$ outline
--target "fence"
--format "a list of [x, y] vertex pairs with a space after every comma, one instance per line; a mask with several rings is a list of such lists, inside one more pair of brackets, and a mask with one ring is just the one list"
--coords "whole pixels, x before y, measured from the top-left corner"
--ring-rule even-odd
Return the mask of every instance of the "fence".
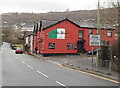
[[65, 63], [61, 63], [68, 66], [69, 66], [73, 68], [77, 68], [83, 70], [90, 70], [104, 73], [111, 73], [112, 66], [113, 62], [110, 60], [97, 60], [96, 57], [91, 58], [93, 57], [88, 57], [84, 58], [86, 57], [78, 58], [71, 58], [73, 57], [69, 58], [71, 57], [67, 58], [64, 62]]

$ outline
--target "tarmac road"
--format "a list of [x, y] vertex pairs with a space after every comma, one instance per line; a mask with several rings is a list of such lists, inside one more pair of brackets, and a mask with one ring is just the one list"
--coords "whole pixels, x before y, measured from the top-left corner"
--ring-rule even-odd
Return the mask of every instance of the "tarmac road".
[[28, 55], [22, 54], [15, 54], [15, 51], [11, 49], [9, 44], [7, 43], [3, 43], [1, 50], [2, 50], [2, 85], [5, 86], [65, 86], [63, 87], [72, 86], [118, 86], [118, 84], [113, 82], [109, 81], [96, 77], [91, 76], [86, 74], [74, 71], [49, 62], [38, 59]]

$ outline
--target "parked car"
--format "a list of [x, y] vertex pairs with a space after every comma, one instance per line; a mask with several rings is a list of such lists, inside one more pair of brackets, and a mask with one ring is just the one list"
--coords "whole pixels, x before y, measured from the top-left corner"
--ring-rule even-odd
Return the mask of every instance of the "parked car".
[[14, 50], [16, 50], [16, 46], [11, 44], [11, 48]]
[[92, 52], [94, 56], [95, 55], [97, 54], [97, 50], [99, 50], [99, 48], [91, 51], [89, 51], [87, 53], [87, 55], [92, 55]]
[[15, 53], [18, 54], [23, 54], [23, 52], [22, 48], [18, 47], [16, 47]]

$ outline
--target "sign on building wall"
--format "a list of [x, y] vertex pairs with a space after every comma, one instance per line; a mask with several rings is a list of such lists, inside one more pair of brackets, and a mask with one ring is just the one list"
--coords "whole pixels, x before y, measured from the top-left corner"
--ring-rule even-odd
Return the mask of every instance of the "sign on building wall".
[[100, 46], [100, 35], [90, 35], [90, 46]]
[[54, 39], [65, 39], [65, 29], [63, 28], [59, 28], [55, 29], [49, 32], [48, 37]]

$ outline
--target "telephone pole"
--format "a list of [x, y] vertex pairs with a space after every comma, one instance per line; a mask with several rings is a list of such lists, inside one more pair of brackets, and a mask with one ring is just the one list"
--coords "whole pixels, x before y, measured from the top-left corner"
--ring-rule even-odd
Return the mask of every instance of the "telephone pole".
[[97, 34], [100, 34], [100, 0], [98, 0], [98, 6], [97, 19]]
[[[98, 0], [98, 6], [97, 19], [97, 31], [96, 31], [98, 36], [99, 34], [100, 36], [100, 0]], [[98, 58], [99, 60], [99, 54], [98, 56], [99, 52], [97, 49], [97, 53], [96, 57], [97, 61], [96, 66], [98, 66], [99, 62]], [[101, 48], [101, 35], [100, 37], [100, 50]]]

